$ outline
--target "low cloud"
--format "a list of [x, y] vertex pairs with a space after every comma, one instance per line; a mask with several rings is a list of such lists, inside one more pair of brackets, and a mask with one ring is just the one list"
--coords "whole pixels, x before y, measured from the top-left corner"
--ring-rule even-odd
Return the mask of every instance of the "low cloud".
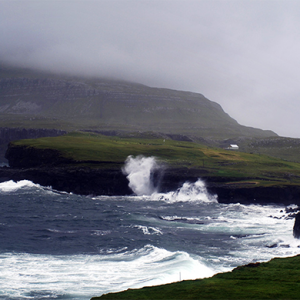
[[208, 98], [221, 104], [225, 111], [242, 124], [250, 126], [273, 130], [281, 135], [300, 137], [298, 112], [300, 108], [298, 83], [300, 62], [299, 51], [300, 20], [298, 16], [300, 5], [299, 1], [212, 1], [172, 0], [149, 1], [145, 0], [75, 1], [23, 1], [1, 0], [0, 5], [0, 60], [18, 65], [68, 73], [112, 77], [139, 82], [152, 86], [172, 88], [202, 93]]

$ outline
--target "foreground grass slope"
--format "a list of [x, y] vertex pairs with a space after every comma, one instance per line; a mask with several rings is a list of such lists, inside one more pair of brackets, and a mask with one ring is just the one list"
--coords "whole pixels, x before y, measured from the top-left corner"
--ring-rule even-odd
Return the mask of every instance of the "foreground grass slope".
[[277, 258], [265, 263], [250, 264], [246, 266], [239, 267], [230, 272], [217, 274], [211, 278], [206, 279], [185, 281], [159, 286], [150, 287], [134, 290], [130, 289], [126, 291], [118, 293], [112, 293], [92, 298], [93, 300], [126, 299], [165, 300], [170, 299], [174, 300], [191, 299], [282, 299], [299, 299], [300, 295], [300, 255], [287, 258]]
[[75, 132], [64, 136], [45, 138], [23, 140], [17, 141], [12, 143], [12, 147], [31, 147], [41, 149], [53, 149], [58, 150], [61, 156], [71, 159], [77, 165], [89, 165], [95, 167], [105, 167], [107, 162], [111, 167], [120, 168], [120, 164], [124, 163], [126, 159], [129, 155], [138, 156], [136, 155], [152, 156], [156, 157], [170, 168], [176, 168], [181, 167], [198, 169], [199, 176], [220, 178], [229, 184], [244, 184], [245, 186], [254, 185], [258, 186], [285, 185], [300, 185], [300, 164], [298, 163], [285, 161], [264, 155], [245, 153], [241, 152], [209, 147], [193, 142], [177, 141], [169, 139], [157, 138], [157, 136], [149, 134], [148, 136], [126, 138], [105, 136], [100, 134]]

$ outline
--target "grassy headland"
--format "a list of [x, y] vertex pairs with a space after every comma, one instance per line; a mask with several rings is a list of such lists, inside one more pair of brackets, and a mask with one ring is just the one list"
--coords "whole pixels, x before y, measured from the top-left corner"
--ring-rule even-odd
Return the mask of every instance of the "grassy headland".
[[198, 280], [192, 280], [179, 282], [160, 286], [148, 287], [134, 290], [130, 289], [123, 292], [106, 294], [99, 297], [92, 298], [93, 300], [126, 299], [135, 300], [133, 299], [163, 300], [170, 299], [174, 300], [191, 299], [282, 299], [299, 299], [300, 291], [300, 285], [299, 281], [300, 273], [300, 256], [285, 258], [277, 258], [265, 263], [250, 264], [246, 266], [239, 267], [230, 272], [218, 274], [210, 278]]
[[181, 141], [159, 138], [155, 135], [141, 136], [132, 136], [131, 138], [106, 136], [93, 133], [74, 132], [64, 136], [22, 140], [13, 142], [12, 147], [16, 146], [31, 147], [39, 149], [51, 149], [58, 150], [61, 156], [72, 160], [77, 165], [89, 165], [95, 167], [105, 167], [105, 163], [109, 163], [111, 168], [113, 166], [120, 169], [120, 164], [124, 163], [126, 159], [129, 155], [134, 155], [155, 156], [170, 168], [176, 168], [180, 167], [189, 168], [196, 168], [199, 172], [199, 177], [202, 175], [206, 177], [223, 178], [223, 181], [229, 184], [236, 184], [248, 186], [296, 185], [300, 185], [300, 164], [295, 162], [290, 162], [265, 155], [253, 154], [210, 147], [193, 142]]

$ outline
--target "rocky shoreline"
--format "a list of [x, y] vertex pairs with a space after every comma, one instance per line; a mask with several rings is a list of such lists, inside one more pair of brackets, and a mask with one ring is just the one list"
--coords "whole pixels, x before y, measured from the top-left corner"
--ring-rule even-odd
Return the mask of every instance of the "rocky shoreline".
[[[8, 147], [6, 154], [10, 167], [4, 167], [0, 168], [0, 182], [11, 180], [15, 181], [28, 180], [43, 186], [51, 186], [54, 190], [69, 192], [84, 195], [129, 195], [133, 194], [132, 190], [128, 187], [129, 182], [122, 170], [124, 163], [91, 161], [76, 161], [60, 156], [59, 151], [50, 149], [39, 149], [31, 147], [19, 146], [14, 145], [13, 147]], [[260, 186], [255, 184], [255, 178], [230, 178], [230, 183], [226, 177], [212, 177], [204, 170], [199, 167], [173, 167], [165, 165], [153, 171], [152, 180], [158, 191], [164, 193], [178, 190], [185, 182], [196, 182], [200, 177], [205, 183], [209, 193], [218, 195], [218, 202], [223, 203], [264, 204], [277, 204], [286, 206], [292, 204], [300, 205], [300, 186], [296, 185], [274, 186]]]
[[51, 187], [56, 190], [83, 195], [128, 195], [133, 193], [128, 186], [128, 182], [121, 170], [107, 169], [104, 170], [100, 169], [95, 169], [84, 167], [61, 167], [53, 166], [51, 167], [16, 168], [10, 168], [6, 167], [0, 168], [0, 182], [11, 180], [16, 181], [25, 180], [29, 180], [37, 184], [48, 187]]
[[[6, 156], [11, 167], [0, 167], [0, 182], [12, 181], [28, 180], [46, 187], [50, 187], [58, 191], [93, 196], [104, 195], [111, 196], [132, 195], [133, 193], [129, 186], [129, 182], [122, 170], [124, 165], [113, 162], [95, 162], [91, 161], [83, 162], [77, 162], [60, 156], [58, 151], [49, 149], [40, 149], [21, 147], [9, 147]], [[294, 185], [278, 186], [258, 186], [253, 182], [253, 178], [247, 182], [247, 178], [243, 178], [243, 183], [240, 178], [231, 178], [230, 183], [227, 178], [206, 176], [205, 171], [200, 168], [174, 167], [164, 166], [153, 171], [152, 176], [152, 182], [159, 192], [164, 193], [175, 191], [179, 189], [185, 182], [195, 182], [200, 178], [205, 182], [207, 190], [210, 194], [218, 195], [218, 203], [264, 204], [267, 205], [275, 204], [285, 206], [293, 204], [300, 206], [300, 186]], [[300, 214], [298, 213], [295, 219], [295, 225], [293, 230], [295, 238], [300, 238]], [[297, 208], [291, 212], [290, 217], [294, 217], [299, 209]]]
[[[128, 187], [128, 181], [122, 170], [122, 166], [118, 169], [107, 166], [101, 168], [71, 165], [69, 166], [49, 166], [20, 168], [0, 167], [0, 182], [11, 180], [15, 181], [28, 180], [43, 186], [51, 186], [54, 190], [69, 192], [84, 195], [129, 195], [133, 194], [132, 190]], [[222, 182], [222, 178], [214, 178], [202, 176], [201, 178], [205, 181], [208, 192], [212, 194], [217, 194], [219, 203], [265, 204], [277, 204], [288, 205], [293, 204], [300, 205], [300, 187], [296, 186], [285, 186], [281, 187], [277, 186], [267, 187], [255, 186], [249, 185], [249, 187], [241, 186], [238, 184], [229, 184]], [[160, 192], [164, 192], [176, 191], [185, 181], [196, 182], [199, 177], [200, 170], [183, 168], [171, 169], [164, 169], [162, 173], [156, 172], [152, 175]]]

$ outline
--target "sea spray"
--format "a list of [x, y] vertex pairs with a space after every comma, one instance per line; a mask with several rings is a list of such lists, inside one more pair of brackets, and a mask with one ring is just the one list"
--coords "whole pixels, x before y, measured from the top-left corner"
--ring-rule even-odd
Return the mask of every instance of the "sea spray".
[[217, 195], [213, 195], [209, 194], [203, 181], [199, 179], [194, 183], [187, 182], [182, 185], [178, 190], [163, 194], [158, 192], [158, 183], [155, 184], [153, 179], [155, 171], [162, 170], [164, 166], [160, 165], [155, 157], [145, 157], [140, 155], [136, 157], [130, 156], [126, 159], [125, 165], [122, 170], [124, 174], [126, 174], [129, 181], [129, 186], [137, 196], [151, 196], [151, 200], [162, 200], [170, 202], [183, 201], [217, 202]]
[[10, 192], [17, 191], [20, 189], [30, 188], [34, 187], [43, 189], [42, 188], [39, 184], [35, 184], [32, 182], [28, 180], [23, 180], [15, 182], [16, 181], [11, 180], [9, 181], [8, 181], [0, 183], [0, 192]]
[[126, 160], [124, 168], [122, 169], [123, 173], [127, 175], [127, 179], [129, 180], [129, 186], [135, 194], [139, 196], [146, 195], [151, 195], [157, 191], [157, 186], [154, 185], [153, 180], [153, 175], [154, 171], [159, 169], [159, 166], [155, 157], [151, 157], [137, 156], [138, 157], [129, 156]]
[[69, 299], [78, 300], [89, 299], [94, 296], [110, 292], [115, 292], [128, 289], [170, 283], [178, 280], [178, 275], [180, 271], [184, 280], [213, 276], [218, 271], [213, 268], [208, 267], [199, 259], [195, 258], [183, 251], [170, 251], [150, 245], [145, 245], [144, 247], [120, 253], [116, 253], [96, 255], [89, 255], [83, 254], [70, 256], [66, 255], [47, 255], [24, 253], [1, 253], [1, 260], [0, 271], [3, 278], [0, 282], [0, 299], [14, 300], [19, 299]]
[[198, 201], [207, 203], [218, 202], [217, 199], [217, 195], [213, 195], [208, 192], [206, 188], [205, 183], [200, 179], [198, 179], [195, 183], [185, 182], [177, 191], [164, 194], [159, 193], [153, 194], [152, 195], [152, 199], [163, 200], [169, 202], [175, 202], [182, 201], [180, 202], [191, 201]]

